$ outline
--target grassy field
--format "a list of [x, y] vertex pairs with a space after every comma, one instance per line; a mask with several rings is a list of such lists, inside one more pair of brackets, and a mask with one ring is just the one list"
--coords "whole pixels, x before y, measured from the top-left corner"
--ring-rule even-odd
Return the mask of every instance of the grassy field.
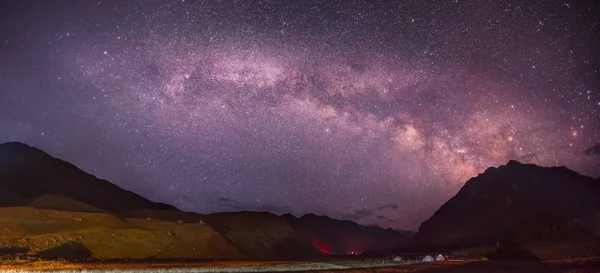
[[239, 257], [238, 250], [217, 232], [207, 225], [196, 223], [182, 223], [153, 220], [121, 218], [108, 214], [71, 212], [37, 209], [24, 207], [0, 208], [0, 248], [22, 248], [32, 252], [43, 253], [53, 256], [70, 256], [70, 252], [80, 258], [92, 257], [98, 259], [218, 259]]

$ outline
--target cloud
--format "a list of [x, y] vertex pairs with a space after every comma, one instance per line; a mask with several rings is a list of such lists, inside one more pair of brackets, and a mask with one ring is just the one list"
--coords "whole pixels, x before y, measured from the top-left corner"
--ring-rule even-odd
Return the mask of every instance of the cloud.
[[377, 215], [376, 217], [375, 213], [380, 211], [389, 209], [396, 210], [400, 207], [396, 204], [387, 204], [377, 207], [373, 208], [375, 209], [370, 209], [364, 208], [352, 211], [353, 212], [347, 213], [342, 215], [341, 218], [346, 220], [357, 221], [374, 216], [380, 220], [387, 219], [385, 216]]
[[274, 213], [289, 213], [292, 209], [288, 206], [282, 206], [262, 203], [254, 204], [248, 204], [224, 197], [219, 197], [216, 201], [224, 207], [233, 209], [239, 211], [245, 210], [248, 211], [266, 211]]
[[398, 220], [394, 218], [390, 218], [380, 215], [379, 215], [375, 218], [377, 218], [375, 221], [371, 222], [371, 225], [379, 226], [380, 227], [385, 228], [385, 226], [390, 226], [388, 225], [392, 224]]
[[375, 209], [377, 210], [392, 209], [397, 210], [395, 209], [399, 209], [399, 205], [395, 204], [389, 204], [381, 206], [380, 206]]
[[230, 208], [237, 210], [243, 210], [247, 209], [238, 202], [239, 201], [234, 200], [224, 197], [219, 197], [217, 200], [217, 202], [221, 204], [222, 206]]
[[345, 214], [342, 215], [342, 219], [354, 221], [358, 221], [360, 220], [374, 215], [374, 212], [368, 209], [357, 209], [359, 210], [354, 210], [353, 212]]
[[585, 155], [590, 156], [600, 156], [600, 143], [597, 144], [589, 148], [585, 149]]
[[269, 204], [264, 204], [262, 205], [257, 207], [257, 210], [262, 211], [266, 211], [274, 213], [290, 213], [291, 209], [289, 206], [281, 206]]

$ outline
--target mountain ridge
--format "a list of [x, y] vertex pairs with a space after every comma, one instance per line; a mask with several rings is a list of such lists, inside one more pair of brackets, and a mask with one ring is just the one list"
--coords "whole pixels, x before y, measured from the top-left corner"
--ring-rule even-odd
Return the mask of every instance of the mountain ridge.
[[[184, 253], [191, 258], [246, 259], [271, 259], [308, 257], [336, 254], [346, 254], [352, 251], [375, 251], [384, 247], [401, 245], [407, 242], [410, 234], [377, 227], [369, 227], [345, 220], [336, 220], [329, 217], [307, 214], [297, 218], [290, 214], [278, 215], [268, 212], [238, 212], [203, 214], [182, 211], [171, 205], [153, 202], [133, 192], [121, 188], [104, 179], [99, 179], [68, 162], [54, 157], [41, 150], [19, 142], [0, 144], [0, 210], [7, 215], [6, 219], [0, 219], [0, 228], [21, 230], [21, 226], [12, 226], [14, 222], [31, 222], [12, 212], [27, 207], [36, 209], [36, 213], [26, 210], [31, 215], [45, 215], [32, 226], [28, 224], [28, 229], [53, 239], [39, 241], [23, 233], [14, 237], [0, 238], [0, 248], [19, 246], [43, 253], [52, 247], [63, 247], [56, 245], [45, 245], [47, 241], [60, 242], [69, 245], [84, 244], [73, 249], [87, 249], [92, 257], [106, 259], [133, 258], [142, 259], [147, 256], [157, 258], [174, 258], [161, 252], [143, 250], [153, 244], [168, 246], [170, 241], [186, 240], [181, 237], [193, 230], [200, 233], [193, 236], [193, 244], [175, 243], [182, 248], [168, 250], [174, 253]], [[115, 225], [129, 230], [138, 241], [132, 242], [123, 239], [127, 253], [113, 248], [114, 256], [102, 244], [102, 240], [113, 241]], [[82, 225], [99, 231], [89, 235], [93, 240], [83, 240], [76, 236], [82, 232], [79, 221], [87, 222], [98, 216], [97, 225]], [[203, 251], [196, 253], [199, 244], [206, 244], [207, 240], [218, 241], [214, 249], [203, 246]], [[349, 237], [349, 233], [358, 238], [354, 244], [348, 245], [341, 242]], [[123, 219], [118, 222], [102, 220], [113, 216]], [[165, 236], [155, 234], [166, 227], [170, 228]], [[340, 235], [332, 237], [324, 236], [323, 230]], [[47, 224], [51, 222], [61, 222], [61, 229]], [[64, 219], [63, 214], [74, 215], [72, 219]], [[33, 242], [28, 245], [22, 245], [22, 239]], [[72, 238], [72, 241], [61, 241], [56, 238]]]

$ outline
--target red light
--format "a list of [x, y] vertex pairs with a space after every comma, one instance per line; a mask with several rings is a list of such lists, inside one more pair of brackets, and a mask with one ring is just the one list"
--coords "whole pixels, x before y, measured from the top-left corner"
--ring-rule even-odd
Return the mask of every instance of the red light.
[[332, 254], [331, 250], [325, 245], [325, 243], [320, 240], [315, 236], [312, 234], [307, 234], [307, 236], [309, 239], [311, 243], [317, 250], [323, 254], [330, 255]]

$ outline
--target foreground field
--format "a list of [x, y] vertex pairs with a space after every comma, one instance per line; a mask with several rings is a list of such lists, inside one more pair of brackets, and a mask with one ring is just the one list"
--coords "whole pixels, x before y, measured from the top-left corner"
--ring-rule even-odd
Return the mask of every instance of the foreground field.
[[99, 272], [134, 273], [148, 273], [152, 272], [179, 273], [238, 272], [307, 272], [330, 273], [348, 272], [353, 273], [384, 273], [407, 272], [438, 273], [478, 272], [539, 273], [589, 273], [600, 272], [600, 258], [565, 261], [538, 262], [498, 261], [456, 261], [437, 263], [405, 264], [389, 264], [354, 262], [334, 262], [330, 263], [316, 262], [261, 262], [241, 261], [219, 262], [189, 263], [89, 263], [85, 264], [60, 262], [37, 262], [15, 261], [0, 264], [0, 271], [7, 272]]
[[33, 262], [23, 261], [11, 261], [0, 264], [0, 271], [33, 272], [48, 271], [57, 272], [71, 272], [75, 271], [96, 272], [137, 272], [141, 273], [146, 272], [167, 272], [171, 273], [188, 272], [288, 272], [316, 272], [327, 270], [364, 269], [377, 267], [394, 266], [391, 264], [355, 262], [351, 261], [326, 263], [322, 262], [276, 261], [244, 261], [208, 262], [186, 263], [182, 262], [170, 263], [163, 262], [145, 263], [140, 262], [130, 263], [74, 263], [55, 261], [37, 261]]

